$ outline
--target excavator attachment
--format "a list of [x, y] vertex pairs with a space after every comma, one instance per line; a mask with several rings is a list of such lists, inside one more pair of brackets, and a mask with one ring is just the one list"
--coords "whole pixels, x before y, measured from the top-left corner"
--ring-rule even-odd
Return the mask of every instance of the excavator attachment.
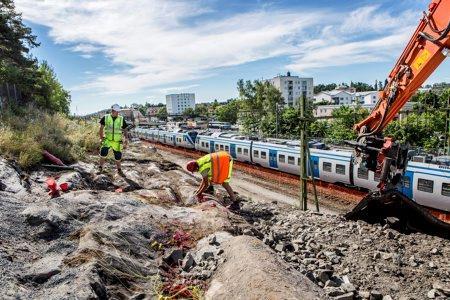
[[419, 232], [440, 237], [446, 239], [450, 239], [450, 224], [442, 221], [437, 218], [430, 213], [422, 206], [418, 204], [397, 190], [393, 189], [382, 192], [373, 192], [364, 197], [354, 209], [345, 215], [345, 218], [349, 220], [362, 220], [372, 224], [377, 223], [390, 223], [391, 227], [401, 232], [408, 233]]

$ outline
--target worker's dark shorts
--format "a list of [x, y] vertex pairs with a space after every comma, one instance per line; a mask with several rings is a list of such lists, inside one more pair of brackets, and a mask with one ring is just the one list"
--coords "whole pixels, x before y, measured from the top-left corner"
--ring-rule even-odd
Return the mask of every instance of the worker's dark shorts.
[[[100, 151], [100, 156], [103, 157], [107, 157], [108, 153], [110, 148], [108, 147], [102, 147]], [[114, 153], [114, 157], [116, 161], [120, 161], [122, 158], [122, 152], [118, 151], [115, 151], [115, 150], [111, 148], [112, 149]]]

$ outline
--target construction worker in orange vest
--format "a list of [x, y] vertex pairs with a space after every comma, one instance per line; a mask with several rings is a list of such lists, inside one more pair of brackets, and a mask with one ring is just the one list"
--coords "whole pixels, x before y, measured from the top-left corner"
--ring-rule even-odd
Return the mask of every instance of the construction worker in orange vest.
[[216, 184], [221, 184], [228, 193], [233, 203], [227, 207], [233, 209], [239, 209], [239, 204], [229, 183], [232, 171], [233, 160], [227, 152], [221, 151], [214, 153], [208, 154], [195, 161], [189, 161], [186, 167], [189, 172], [199, 172], [202, 176], [202, 182], [195, 194], [198, 198], [202, 198], [202, 193], [209, 187], [211, 183]]

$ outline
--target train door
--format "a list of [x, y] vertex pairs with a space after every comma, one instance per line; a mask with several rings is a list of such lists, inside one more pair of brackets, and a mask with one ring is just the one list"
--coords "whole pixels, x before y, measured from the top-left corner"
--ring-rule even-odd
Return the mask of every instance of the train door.
[[409, 171], [406, 171], [403, 177], [403, 183], [401, 189], [402, 193], [412, 200], [413, 197], [413, 182], [414, 184], [413, 177], [413, 172]]
[[230, 144], [230, 153], [233, 158], [237, 158], [236, 153], [236, 144]]
[[[313, 173], [314, 178], [319, 178], [319, 157], [311, 155], [310, 158], [310, 163], [312, 163], [312, 167]], [[309, 172], [309, 167], [308, 170]]]
[[215, 147], [214, 143], [215, 145], [214, 141], [211, 140], [210, 143], [210, 153], [211, 153], [215, 152], [215, 148], [213, 147]]
[[270, 150], [269, 148], [269, 166], [272, 168], [278, 168], [277, 163], [277, 151], [275, 150]]

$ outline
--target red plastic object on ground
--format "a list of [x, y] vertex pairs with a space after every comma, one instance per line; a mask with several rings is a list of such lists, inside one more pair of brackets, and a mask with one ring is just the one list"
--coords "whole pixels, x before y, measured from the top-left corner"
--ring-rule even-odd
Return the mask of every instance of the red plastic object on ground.
[[61, 183], [59, 187], [60, 187], [61, 191], [66, 192], [70, 189], [71, 185], [69, 183], [65, 182], [63, 183]]
[[58, 158], [47, 151], [45, 150], [44, 149], [42, 153], [45, 158], [55, 164], [61, 166], [65, 166], [65, 164]]
[[59, 195], [59, 191], [57, 185], [57, 184], [54, 178], [50, 177], [46, 180], [47, 188], [49, 189], [49, 193], [47, 194], [51, 195], [52, 198], [60, 196]]

